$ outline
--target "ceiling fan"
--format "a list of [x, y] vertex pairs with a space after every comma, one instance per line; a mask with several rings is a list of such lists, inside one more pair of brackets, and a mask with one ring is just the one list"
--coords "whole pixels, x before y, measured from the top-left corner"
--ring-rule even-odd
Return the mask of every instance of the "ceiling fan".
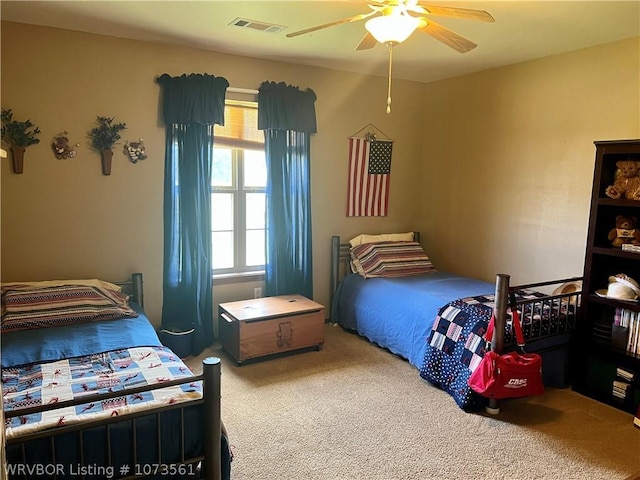
[[368, 19], [365, 25], [367, 32], [355, 49], [362, 50], [373, 48], [377, 42], [387, 45], [389, 49], [388, 92], [386, 113], [391, 113], [392, 50], [394, 46], [406, 40], [416, 29], [428, 34], [437, 40], [461, 53], [468, 52], [478, 45], [431, 20], [431, 16], [447, 17], [488, 22], [492, 23], [496, 20], [486, 11], [472, 9], [418, 4], [418, 0], [368, 0], [369, 12], [290, 33], [285, 36], [290, 38], [338, 25]]
[[308, 28], [287, 34], [286, 37], [290, 38], [338, 25], [369, 19], [365, 25], [367, 32], [355, 50], [363, 50], [372, 48], [377, 42], [394, 45], [406, 40], [416, 29], [430, 35], [437, 40], [461, 53], [469, 51], [476, 47], [475, 43], [433, 21], [430, 16], [456, 18], [494, 23], [494, 18], [486, 11], [472, 9], [418, 4], [418, 0], [380, 0], [378, 1], [368, 1], [368, 6], [372, 11], [347, 18]]

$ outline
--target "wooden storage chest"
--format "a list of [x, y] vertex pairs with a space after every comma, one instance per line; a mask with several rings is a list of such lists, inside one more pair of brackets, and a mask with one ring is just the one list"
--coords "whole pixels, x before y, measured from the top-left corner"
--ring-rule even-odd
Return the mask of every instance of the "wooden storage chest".
[[314, 347], [319, 350], [324, 341], [324, 306], [300, 295], [285, 295], [283, 296], [267, 297], [235, 302], [221, 303], [219, 307], [219, 324], [220, 340], [223, 347], [240, 364], [249, 359]]

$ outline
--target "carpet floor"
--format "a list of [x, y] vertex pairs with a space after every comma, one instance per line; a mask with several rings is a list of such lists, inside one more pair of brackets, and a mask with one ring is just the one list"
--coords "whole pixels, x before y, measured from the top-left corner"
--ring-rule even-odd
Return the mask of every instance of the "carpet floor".
[[189, 357], [185, 362], [196, 372], [200, 373], [202, 357], [215, 356], [222, 358], [222, 414], [234, 453], [232, 480], [389, 480], [474, 479], [611, 480], [636, 478], [640, 469], [640, 429], [633, 427], [633, 416], [580, 395], [569, 389], [548, 389], [543, 396], [501, 402], [499, 415], [469, 414], [459, 409], [451, 397], [422, 379], [416, 369], [404, 360], [339, 327], [326, 325], [323, 349], [238, 366], [222, 349], [210, 348], [198, 357]]

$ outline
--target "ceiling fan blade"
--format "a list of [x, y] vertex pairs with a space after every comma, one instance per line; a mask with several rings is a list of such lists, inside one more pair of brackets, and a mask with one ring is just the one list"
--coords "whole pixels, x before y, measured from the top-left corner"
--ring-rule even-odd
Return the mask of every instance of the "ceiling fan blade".
[[436, 23], [429, 19], [425, 27], [419, 27], [419, 30], [430, 35], [437, 40], [461, 53], [467, 52], [475, 48], [477, 44]]
[[358, 15], [344, 19], [335, 21], [320, 25], [312, 27], [302, 30], [286, 34], [286, 37], [290, 38], [309, 33], [322, 29], [342, 24], [349, 23], [362, 20], [371, 16], [378, 13], [376, 10], [372, 12]]
[[407, 6], [406, 9], [407, 11], [411, 11], [416, 13], [423, 14], [421, 15], [429, 14], [429, 11], [425, 8], [419, 5], [414, 5], [416, 6]]
[[376, 45], [377, 41], [370, 32], [367, 32], [366, 34], [357, 46], [355, 50], [364, 50], [373, 48]]
[[487, 12], [483, 10], [449, 7], [426, 5], [421, 5], [425, 10], [426, 8], [428, 14], [436, 16], [456, 18], [481, 21], [491, 23], [495, 22], [495, 19]]

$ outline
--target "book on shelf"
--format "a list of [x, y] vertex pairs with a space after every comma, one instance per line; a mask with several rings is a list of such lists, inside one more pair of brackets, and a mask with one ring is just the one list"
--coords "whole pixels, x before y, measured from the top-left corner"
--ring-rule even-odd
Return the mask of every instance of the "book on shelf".
[[621, 367], [617, 367], [616, 372], [616, 377], [612, 383], [612, 397], [624, 401], [628, 399], [631, 391], [631, 382], [633, 381], [635, 374], [627, 369]]
[[623, 244], [621, 247], [623, 251], [628, 251], [638, 253], [640, 253], [640, 245], [627, 244]]
[[626, 329], [627, 333], [626, 346], [626, 351], [635, 354], [640, 354], [640, 313], [623, 308], [617, 308], [614, 315], [614, 321], [613, 325], [622, 329]]
[[612, 381], [612, 395], [615, 397], [623, 400], [627, 398], [628, 392], [629, 394], [631, 384], [623, 380], [617, 379]]
[[616, 372], [617, 377], [624, 380], [628, 382], [630, 382], [634, 380], [635, 376], [634, 372], [633, 372], [621, 367], [617, 367]]

